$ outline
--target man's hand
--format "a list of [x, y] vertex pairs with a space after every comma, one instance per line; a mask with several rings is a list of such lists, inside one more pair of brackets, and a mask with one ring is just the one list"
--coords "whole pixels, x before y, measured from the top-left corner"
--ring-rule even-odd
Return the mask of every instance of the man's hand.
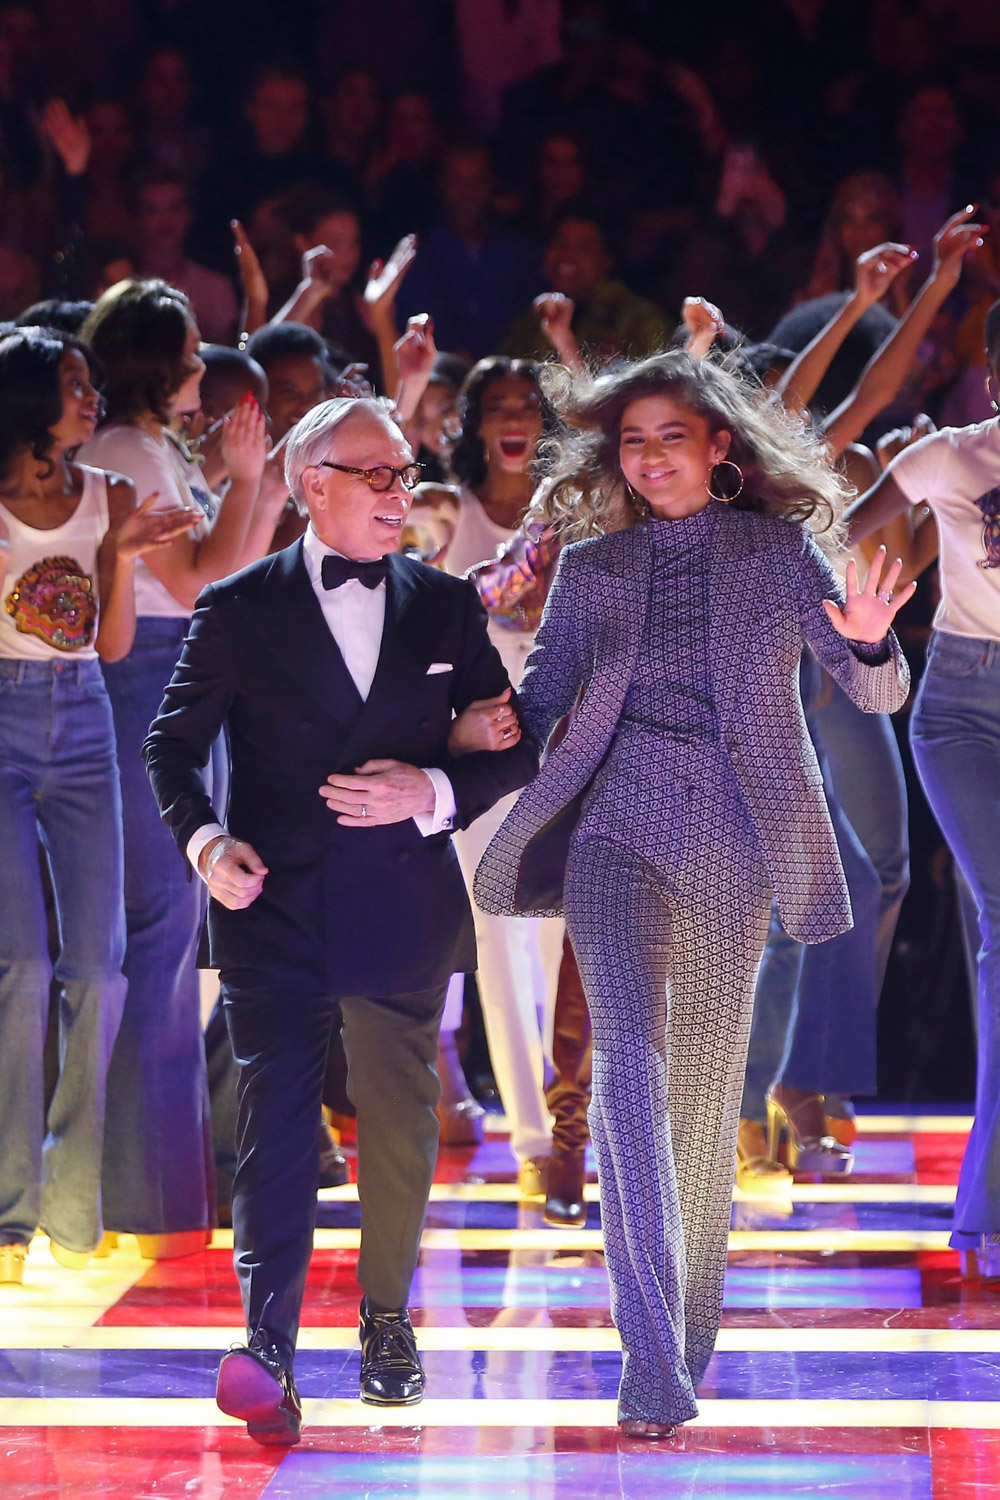
[[206, 844], [199, 855], [198, 868], [206, 882], [210, 895], [229, 910], [241, 910], [250, 906], [260, 894], [268, 870], [250, 844], [227, 835], [221, 835]]
[[367, 828], [403, 822], [420, 813], [434, 813], [435, 793], [432, 781], [421, 768], [390, 759], [373, 759], [360, 766], [354, 774], [331, 775], [319, 790], [330, 810], [338, 815], [338, 823], [348, 827]]
[[499, 697], [472, 702], [453, 722], [448, 740], [449, 755], [459, 756], [479, 751], [500, 751], [512, 748], [517, 744], [521, 736], [520, 726], [515, 712], [509, 703], [512, 688], [508, 687]]

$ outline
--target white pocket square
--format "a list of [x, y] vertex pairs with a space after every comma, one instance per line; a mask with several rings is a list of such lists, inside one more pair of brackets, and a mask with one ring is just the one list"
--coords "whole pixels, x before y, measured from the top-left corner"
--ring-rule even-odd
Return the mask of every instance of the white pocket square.
[[428, 667], [426, 675], [434, 675], [449, 672], [453, 670], [453, 665], [449, 663], [438, 662], [432, 664]]

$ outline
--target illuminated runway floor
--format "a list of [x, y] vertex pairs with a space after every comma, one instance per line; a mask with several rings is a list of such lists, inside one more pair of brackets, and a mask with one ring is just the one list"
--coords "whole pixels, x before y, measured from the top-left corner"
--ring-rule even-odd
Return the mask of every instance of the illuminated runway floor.
[[740, 1197], [734, 1205], [724, 1317], [718, 1348], [699, 1393], [702, 1415], [666, 1448], [620, 1443], [614, 1418], [621, 1354], [609, 1314], [596, 1188], [585, 1230], [554, 1231], [541, 1224], [540, 1205], [519, 1203], [507, 1139], [495, 1129], [481, 1150], [442, 1156], [411, 1305], [429, 1377], [423, 1406], [374, 1414], [357, 1401], [357, 1189], [323, 1192], [297, 1364], [306, 1424], [301, 1447], [285, 1453], [259, 1449], [212, 1401], [218, 1354], [242, 1332], [227, 1231], [199, 1256], [156, 1265], [141, 1261], [131, 1241], [83, 1273], [58, 1268], [42, 1240], [32, 1246], [23, 1287], [0, 1287], [0, 1500], [118, 1500], [425, 1497], [429, 1500], [609, 1500], [826, 1495], [842, 1500], [994, 1500], [1000, 1493], [1000, 1291], [960, 1280], [957, 1256], [947, 1248], [955, 1179], [969, 1121], [961, 1117], [869, 1115], [862, 1120], [855, 1175], [844, 1182], [801, 1181], [783, 1209]]

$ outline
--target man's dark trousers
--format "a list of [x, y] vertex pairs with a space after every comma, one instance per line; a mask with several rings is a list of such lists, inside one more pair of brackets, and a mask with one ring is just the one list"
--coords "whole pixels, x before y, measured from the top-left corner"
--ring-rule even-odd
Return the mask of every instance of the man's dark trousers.
[[301, 973], [257, 973], [223, 977], [222, 998], [234, 1053], [240, 1065], [237, 1168], [232, 1205], [236, 1265], [249, 1329], [263, 1328], [291, 1362], [313, 1241], [318, 1167], [317, 1129], [331, 1030], [343, 1015], [343, 1041], [348, 1060], [348, 1092], [358, 1114], [358, 1178], [364, 1228], [357, 1280], [375, 1309], [395, 1310], [406, 1305], [437, 1156], [439, 1126], [434, 1112], [440, 1092], [435, 1065], [446, 985], [414, 994], [385, 997], [333, 996], [304, 985]]

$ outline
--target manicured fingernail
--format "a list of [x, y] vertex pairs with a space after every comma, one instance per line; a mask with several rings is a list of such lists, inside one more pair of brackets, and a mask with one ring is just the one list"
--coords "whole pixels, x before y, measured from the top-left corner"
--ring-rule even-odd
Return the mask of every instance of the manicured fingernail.
[[968, 215], [977, 211], [978, 205], [975, 204], [971, 204], [966, 207], [965, 211]]

